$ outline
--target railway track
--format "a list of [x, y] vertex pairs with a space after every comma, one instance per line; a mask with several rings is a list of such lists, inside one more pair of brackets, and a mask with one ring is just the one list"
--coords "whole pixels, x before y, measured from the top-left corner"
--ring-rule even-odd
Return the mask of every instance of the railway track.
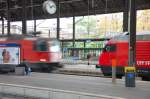
[[78, 69], [74, 68], [68, 69], [70, 68], [65, 69], [67, 68], [64, 68], [60, 69], [56, 71], [52, 72], [55, 73], [63, 74], [74, 75], [87, 76], [100, 77], [104, 77], [104, 76], [100, 70], [96, 70], [86, 69]]
[[[69, 75], [73, 75], [86, 76], [99, 77], [108, 78], [112, 78], [112, 76], [104, 76], [102, 72], [100, 70], [96, 70], [84, 69], [79, 69], [73, 68], [75, 69], [71, 68], [72, 69], [68, 68], [64, 68], [60, 69], [56, 71], [52, 72], [54, 73], [61, 74]], [[142, 80], [141, 77], [136, 77], [136, 80]], [[122, 78], [118, 78], [121, 79], [125, 79], [124, 75]]]

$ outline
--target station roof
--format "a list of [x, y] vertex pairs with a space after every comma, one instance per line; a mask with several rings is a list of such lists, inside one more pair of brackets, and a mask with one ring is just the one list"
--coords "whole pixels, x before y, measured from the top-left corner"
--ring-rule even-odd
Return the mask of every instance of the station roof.
[[[122, 12], [126, 10], [126, 6], [125, 5], [127, 0], [59, 0], [60, 4], [60, 17], [66, 17], [79, 16], [92, 15], [109, 13], [118, 12]], [[55, 18], [57, 17], [57, 13], [50, 15], [44, 12], [42, 8], [43, 2], [47, 0], [25, 0], [26, 2], [27, 3], [23, 3], [23, 0], [10, 0], [10, 13], [11, 21], [17, 21], [22, 20], [23, 16], [22, 12], [23, 8], [22, 8], [24, 4], [26, 5], [27, 15], [27, 20], [36, 19], [46, 19]], [[139, 10], [146, 9], [150, 9], [150, 0], [135, 0], [136, 2], [136, 9]], [[9, 0], [0, 0], [0, 16], [2, 16], [6, 17], [7, 15], [7, 1]], [[56, 4], [57, 4], [57, 0], [53, 0]]]

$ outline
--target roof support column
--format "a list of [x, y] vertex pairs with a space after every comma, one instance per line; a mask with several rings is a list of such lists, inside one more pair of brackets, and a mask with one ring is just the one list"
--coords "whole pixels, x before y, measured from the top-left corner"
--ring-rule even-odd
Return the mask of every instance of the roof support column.
[[128, 24], [129, 40], [129, 57], [128, 59], [129, 63], [128, 62], [129, 67], [126, 67], [125, 70], [126, 74], [126, 78], [125, 83], [126, 87], [135, 87], [135, 73], [136, 57], [136, 6], [135, 4], [136, 0], [129, 0], [129, 13]]
[[57, 39], [60, 39], [60, 2], [61, 1], [57, 0]]
[[123, 32], [127, 32], [128, 30], [128, 12], [124, 11], [126, 12], [123, 12]]
[[2, 16], [1, 20], [2, 18], [2, 35], [4, 35], [4, 17]]
[[127, 32], [128, 30], [128, 0], [125, 0], [125, 9], [123, 13], [123, 32]]
[[22, 34], [26, 34], [27, 32], [26, 17], [26, 0], [22, 0]]
[[36, 19], [34, 19], [34, 32], [36, 32]]
[[87, 58], [85, 53], [86, 51], [85, 52], [86, 45], [86, 41], [82, 42], [84, 43], [84, 58], [86, 59]]
[[10, 0], [7, 0], [7, 35], [10, 35]]
[[136, 65], [136, 61], [135, 57], [136, 53], [136, 13], [135, 0], [128, 0], [130, 1], [129, 5], [130, 3], [129, 8], [129, 13], [128, 26], [129, 38], [130, 36], [129, 43], [129, 65], [134, 66]]
[[73, 49], [75, 46], [75, 16], [73, 16]]

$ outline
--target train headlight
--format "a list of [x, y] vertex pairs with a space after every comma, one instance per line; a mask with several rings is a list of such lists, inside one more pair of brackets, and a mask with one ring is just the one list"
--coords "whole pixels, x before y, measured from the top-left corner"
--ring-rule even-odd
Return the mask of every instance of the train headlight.
[[41, 62], [46, 62], [46, 59], [40, 59]]

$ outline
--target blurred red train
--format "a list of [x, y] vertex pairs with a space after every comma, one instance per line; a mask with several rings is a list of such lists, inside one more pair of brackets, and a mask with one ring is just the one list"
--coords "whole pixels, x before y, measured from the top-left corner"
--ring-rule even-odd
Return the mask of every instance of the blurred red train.
[[60, 65], [61, 55], [62, 54], [61, 51], [60, 43], [57, 39], [36, 37], [35, 36], [27, 35], [12, 35], [8, 36], [1, 36], [0, 39], [0, 44], [3, 45], [10, 45], [15, 44], [19, 45], [19, 52], [20, 54], [19, 63], [15, 64], [7, 63], [9, 64], [0, 64], [0, 70], [9, 71], [15, 70], [14, 69], [15, 67], [19, 65], [25, 61], [25, 62], [27, 65], [27, 66], [31, 67], [32, 70], [35, 71], [51, 72], [51, 71], [60, 67], [62, 67], [61, 63]]
[[[124, 67], [127, 66], [128, 66], [128, 35], [121, 35], [113, 38], [107, 42], [102, 52], [99, 57], [99, 62], [98, 66], [100, 66], [102, 71], [105, 76], [110, 76], [112, 72], [112, 59], [116, 59], [117, 64], [116, 69], [117, 69], [117, 73], [116, 73], [119, 78], [123, 76], [124, 74]], [[150, 34], [148, 34], [149, 32], [147, 33], [137, 34], [136, 39], [136, 65], [137, 75], [141, 77], [145, 80], [150, 80]]]

